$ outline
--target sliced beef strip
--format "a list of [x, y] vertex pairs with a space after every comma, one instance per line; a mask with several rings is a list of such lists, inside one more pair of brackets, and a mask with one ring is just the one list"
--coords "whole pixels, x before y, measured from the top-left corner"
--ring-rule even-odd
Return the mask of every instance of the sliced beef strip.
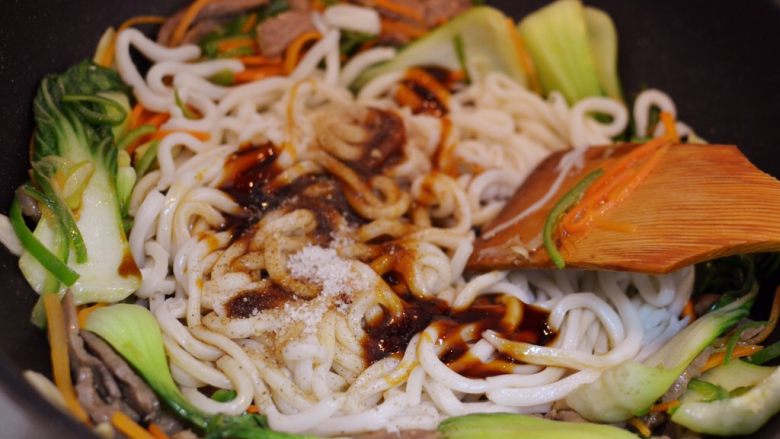
[[156, 416], [160, 409], [160, 402], [152, 390], [112, 348], [98, 336], [88, 331], [81, 331], [81, 336], [90, 350], [103, 362], [120, 384], [125, 402], [136, 412], [142, 414], [145, 421], [149, 421]]
[[257, 41], [262, 55], [268, 57], [275, 57], [280, 55], [289, 45], [294, 40], [301, 35], [307, 32], [315, 30], [310, 13], [302, 10], [290, 10], [268, 19], [259, 24], [256, 29]]
[[424, 15], [425, 25], [429, 28], [434, 27], [439, 25], [458, 15], [471, 7], [471, 0], [424, 0], [425, 10]]
[[[259, 7], [268, 3], [268, 0], [222, 0], [210, 3], [201, 10], [196, 17], [193, 24], [196, 25], [201, 21], [218, 18], [222, 18], [240, 14], [245, 11]], [[166, 45], [171, 45], [171, 38], [174, 30], [181, 20], [187, 8], [180, 10], [165, 21], [158, 33], [157, 42]]]
[[108, 421], [112, 413], [119, 409], [135, 420], [139, 418], [138, 414], [124, 403], [120, 387], [105, 364], [86, 350], [83, 340], [79, 334], [78, 321], [71, 291], [67, 292], [62, 301], [65, 323], [68, 334], [69, 360], [76, 377], [75, 387], [79, 401], [93, 420], [97, 423]]

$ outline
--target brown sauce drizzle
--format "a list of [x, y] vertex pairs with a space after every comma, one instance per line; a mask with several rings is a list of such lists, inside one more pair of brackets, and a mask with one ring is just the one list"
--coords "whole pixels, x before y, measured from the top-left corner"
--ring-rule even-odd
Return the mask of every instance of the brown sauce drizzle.
[[246, 318], [251, 317], [264, 310], [276, 308], [284, 304], [293, 294], [285, 289], [269, 282], [268, 287], [261, 290], [255, 290], [245, 291], [234, 296], [225, 304], [225, 309], [228, 317], [235, 319]]
[[363, 155], [359, 160], [348, 162], [349, 166], [363, 176], [374, 174], [389, 165], [395, 164], [401, 159], [403, 146], [406, 142], [406, 134], [403, 120], [394, 112], [373, 108], [369, 108], [363, 125], [371, 134], [368, 140], [362, 145]]
[[229, 194], [241, 205], [247, 208], [258, 207], [262, 208], [262, 198], [261, 193], [267, 190], [268, 183], [279, 174], [280, 170], [276, 164], [277, 152], [272, 144], [268, 143], [263, 145], [245, 147], [232, 154], [225, 163], [224, 172], [225, 177], [219, 188]]
[[120, 264], [117, 269], [119, 276], [124, 278], [133, 277], [141, 278], [141, 273], [136, 264], [131, 253], [127, 250], [125, 250], [122, 260]]
[[415, 114], [423, 113], [438, 117], [444, 117], [449, 111], [449, 95], [463, 83], [464, 75], [460, 72], [454, 72], [440, 67], [410, 68], [400, 82], [396, 95], [396, 99], [400, 104], [409, 106]]

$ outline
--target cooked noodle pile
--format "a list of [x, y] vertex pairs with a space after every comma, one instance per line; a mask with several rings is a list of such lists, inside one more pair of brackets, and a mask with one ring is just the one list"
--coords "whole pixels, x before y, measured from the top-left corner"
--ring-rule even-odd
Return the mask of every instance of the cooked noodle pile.
[[[587, 146], [607, 144], [628, 125], [628, 112], [622, 103], [599, 97], [584, 99], [571, 108], [556, 92], [546, 100], [495, 72], [451, 93], [443, 117], [398, 106], [393, 93], [404, 73], [379, 76], [354, 96], [346, 87], [367, 66], [395, 55], [392, 48], [371, 49], [341, 66], [338, 29], [318, 22], [322, 36], [291, 74], [229, 88], [213, 85], [207, 78], [226, 69], [237, 73], [244, 68], [238, 60], [194, 61], [200, 55], [197, 46], [162, 47], [131, 28], [119, 34], [116, 53], [118, 70], [146, 109], [172, 114], [162, 129], [174, 131], [158, 144], [158, 169], [146, 175], [134, 189], [131, 208], [135, 223], [128, 239], [144, 278], [138, 297], [147, 301], [161, 326], [174, 377], [189, 400], [207, 412], [242, 413], [253, 403], [267, 416], [273, 429], [329, 435], [384, 429], [435, 428], [443, 417], [483, 411], [543, 413], [577, 386], [594, 380], [604, 369], [628, 359], [645, 359], [688, 322], [678, 317], [691, 292], [694, 273], [690, 268], [665, 276], [567, 271], [463, 273], [478, 228], [490, 221], [537, 164], [553, 151], [574, 147], [561, 163], [561, 176], [577, 165]], [[645, 133], [650, 106], [674, 113], [673, 102], [662, 93], [650, 89], [637, 99], [636, 124]], [[236, 390], [236, 399], [219, 403], [197, 389], [207, 387]], [[188, 120], [174, 101], [174, 89], [201, 117]], [[153, 64], [144, 77], [130, 55], [133, 47]], [[204, 142], [186, 131], [208, 132], [211, 138]], [[611, 121], [605, 125], [588, 116], [605, 113]], [[521, 355], [510, 347], [540, 344]]]

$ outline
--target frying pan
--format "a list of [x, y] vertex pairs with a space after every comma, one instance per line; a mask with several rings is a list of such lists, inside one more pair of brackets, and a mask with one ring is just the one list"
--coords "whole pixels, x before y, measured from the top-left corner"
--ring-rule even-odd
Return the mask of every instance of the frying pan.
[[[656, 87], [666, 91], [675, 99], [681, 119], [690, 124], [702, 137], [721, 143], [736, 143], [758, 167], [774, 176], [780, 176], [780, 62], [780, 0], [687, 0], [626, 1], [622, 0], [586, 0], [591, 4], [607, 11], [617, 24], [620, 47], [620, 75], [629, 99], [645, 87]], [[71, 64], [91, 55], [100, 35], [108, 25], [117, 25], [130, 16], [142, 14], [170, 14], [186, 2], [147, 0], [120, 1], [92, 0], [4, 0], [0, 17], [0, 202], [0, 211], [7, 212], [14, 189], [25, 180], [28, 166], [27, 147], [32, 128], [31, 103], [37, 84], [45, 73], [62, 71]], [[44, 334], [27, 321], [36, 297], [18, 271], [16, 259], [3, 248], [0, 252], [0, 437], [42, 437], [77, 438], [89, 437], [87, 430], [61, 414], [35, 393], [20, 377], [21, 370], [32, 369], [49, 373], [48, 350]], [[517, 18], [547, 3], [542, 0], [497, 0], [489, 2]], [[752, 437], [780, 437], [780, 415]], [[3, 404], [13, 404], [14, 410], [2, 410]], [[757, 318], [762, 316], [762, 307], [756, 306]]]

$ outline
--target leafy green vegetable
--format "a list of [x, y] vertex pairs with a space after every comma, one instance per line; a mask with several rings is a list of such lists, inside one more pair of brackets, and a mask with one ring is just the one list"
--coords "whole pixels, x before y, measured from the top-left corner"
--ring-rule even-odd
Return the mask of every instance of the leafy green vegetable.
[[561, 216], [577, 202], [588, 187], [598, 178], [603, 174], [603, 169], [596, 169], [588, 174], [579, 182], [556, 203], [550, 212], [545, 222], [543, 230], [543, 240], [546, 251], [557, 268], [562, 270], [565, 266], [565, 262], [558, 250], [552, 236]]
[[198, 115], [189, 107], [182, 101], [179, 92], [176, 88], [174, 92], [175, 102], [176, 106], [181, 110], [184, 117], [191, 120], [193, 119], [197, 119]]
[[652, 404], [667, 391], [671, 385], [696, 356], [719, 336], [747, 315], [755, 294], [749, 294], [726, 306], [703, 316], [678, 333], [658, 351], [642, 363], [631, 361], [624, 362], [605, 371], [599, 379], [592, 383], [586, 384], [573, 391], [566, 399], [567, 404], [588, 420], [603, 422], [618, 422], [647, 412]]
[[220, 402], [227, 402], [232, 400], [236, 398], [237, 394], [236, 390], [224, 389], [218, 389], [212, 394], [211, 399]]
[[776, 358], [780, 357], [780, 341], [779, 341], [765, 347], [758, 352], [746, 358], [750, 363], [758, 365], [764, 364]]
[[[257, 414], [246, 414], [239, 416], [228, 416], [224, 415], [210, 416], [191, 404], [178, 389], [171, 375], [165, 353], [160, 329], [156, 320], [149, 310], [141, 306], [122, 303], [98, 309], [90, 313], [85, 323], [84, 329], [94, 332], [105, 340], [137, 371], [167, 406], [175, 413], [204, 432], [207, 439], [231, 438], [236, 439], [264, 439], [301, 438], [301, 436], [275, 432], [269, 429], [265, 416]], [[226, 392], [215, 396], [221, 398], [236, 395]]]
[[584, 8], [580, 0], [558, 0], [525, 17], [518, 26], [518, 30], [534, 62], [542, 86], [546, 93], [557, 89], [571, 104], [590, 96], [607, 95], [616, 99], [622, 99], [616, 67], [617, 63], [617, 38], [613, 23], [607, 14], [595, 8]]
[[339, 47], [341, 55], [351, 56], [357, 51], [362, 44], [377, 38], [375, 35], [346, 30], [341, 32]]
[[728, 364], [717, 367], [704, 374], [699, 381], [708, 383], [721, 389], [715, 398], [708, 398], [709, 394], [701, 389], [702, 385], [692, 382], [681, 399], [681, 403], [672, 416], [672, 421], [700, 433], [716, 435], [737, 435], [750, 434], [756, 431], [769, 419], [780, 410], [780, 368], [751, 365], [739, 359]]
[[513, 30], [507, 23], [507, 16], [492, 7], [483, 6], [471, 9], [432, 31], [404, 48], [392, 60], [369, 69], [360, 76], [351, 86], [358, 89], [377, 76], [394, 71], [402, 71], [410, 67], [419, 66], [442, 67], [454, 71], [461, 68], [454, 40], [458, 35], [462, 41], [463, 51], [468, 54], [467, 63], [468, 74], [475, 80], [493, 71], [503, 72], [520, 83], [526, 85], [526, 77], [512, 35]]
[[755, 260], [753, 255], [735, 255], [705, 262], [696, 265], [695, 270], [694, 294], [707, 293], [722, 293], [721, 298], [712, 306], [711, 310], [717, 309], [739, 297], [743, 296], [753, 288], [756, 282]]
[[477, 414], [448, 418], [439, 425], [438, 430], [445, 439], [521, 439], [525, 438], [534, 439], [566, 439], [571, 438], [588, 439], [637, 438], [633, 434], [625, 430], [611, 426], [588, 423], [576, 423], [556, 421], [531, 416], [505, 413], [492, 413], [490, 414]]
[[271, 0], [269, 3], [256, 9], [240, 15], [226, 24], [220, 27], [203, 37], [198, 43], [201, 47], [203, 56], [209, 58], [246, 56], [253, 55], [254, 51], [248, 47], [241, 47], [221, 53], [218, 48], [220, 42], [234, 38], [239, 38], [254, 37], [255, 33], [255, 29], [253, 28], [247, 32], [243, 32], [245, 26], [252, 15], [255, 14], [259, 23], [269, 18], [277, 15], [290, 9], [289, 3], [285, 0]]
[[466, 59], [465, 46], [464, 48], [463, 38], [458, 34], [453, 38], [453, 43], [460, 67], [460, 68], [464, 73], [466, 82], [471, 84], [471, 80], [468, 71], [468, 65]]
[[688, 385], [688, 389], [701, 395], [703, 401], [712, 401], [722, 399], [729, 397], [729, 391], [719, 385], [715, 384], [699, 379], [693, 378]]
[[154, 163], [156, 157], [159, 144], [159, 140], [153, 140], [137, 148], [136, 153], [136, 172], [139, 178], [145, 175]]
[[[31, 183], [41, 202], [51, 214], [43, 216], [35, 228], [34, 237], [80, 277], [70, 285], [77, 303], [119, 301], [140, 287], [140, 275], [130, 255], [120, 210], [127, 193], [133, 187], [134, 175], [126, 171], [130, 163], [119, 164], [115, 140], [126, 130], [129, 105], [127, 90], [116, 71], [85, 61], [73, 66], [63, 73], [44, 77], [34, 101], [34, 114], [36, 129], [31, 152]], [[39, 260], [40, 252], [26, 249], [19, 261], [20, 268], [31, 286], [38, 292], [58, 292], [62, 286], [57, 275], [52, 274]]]

